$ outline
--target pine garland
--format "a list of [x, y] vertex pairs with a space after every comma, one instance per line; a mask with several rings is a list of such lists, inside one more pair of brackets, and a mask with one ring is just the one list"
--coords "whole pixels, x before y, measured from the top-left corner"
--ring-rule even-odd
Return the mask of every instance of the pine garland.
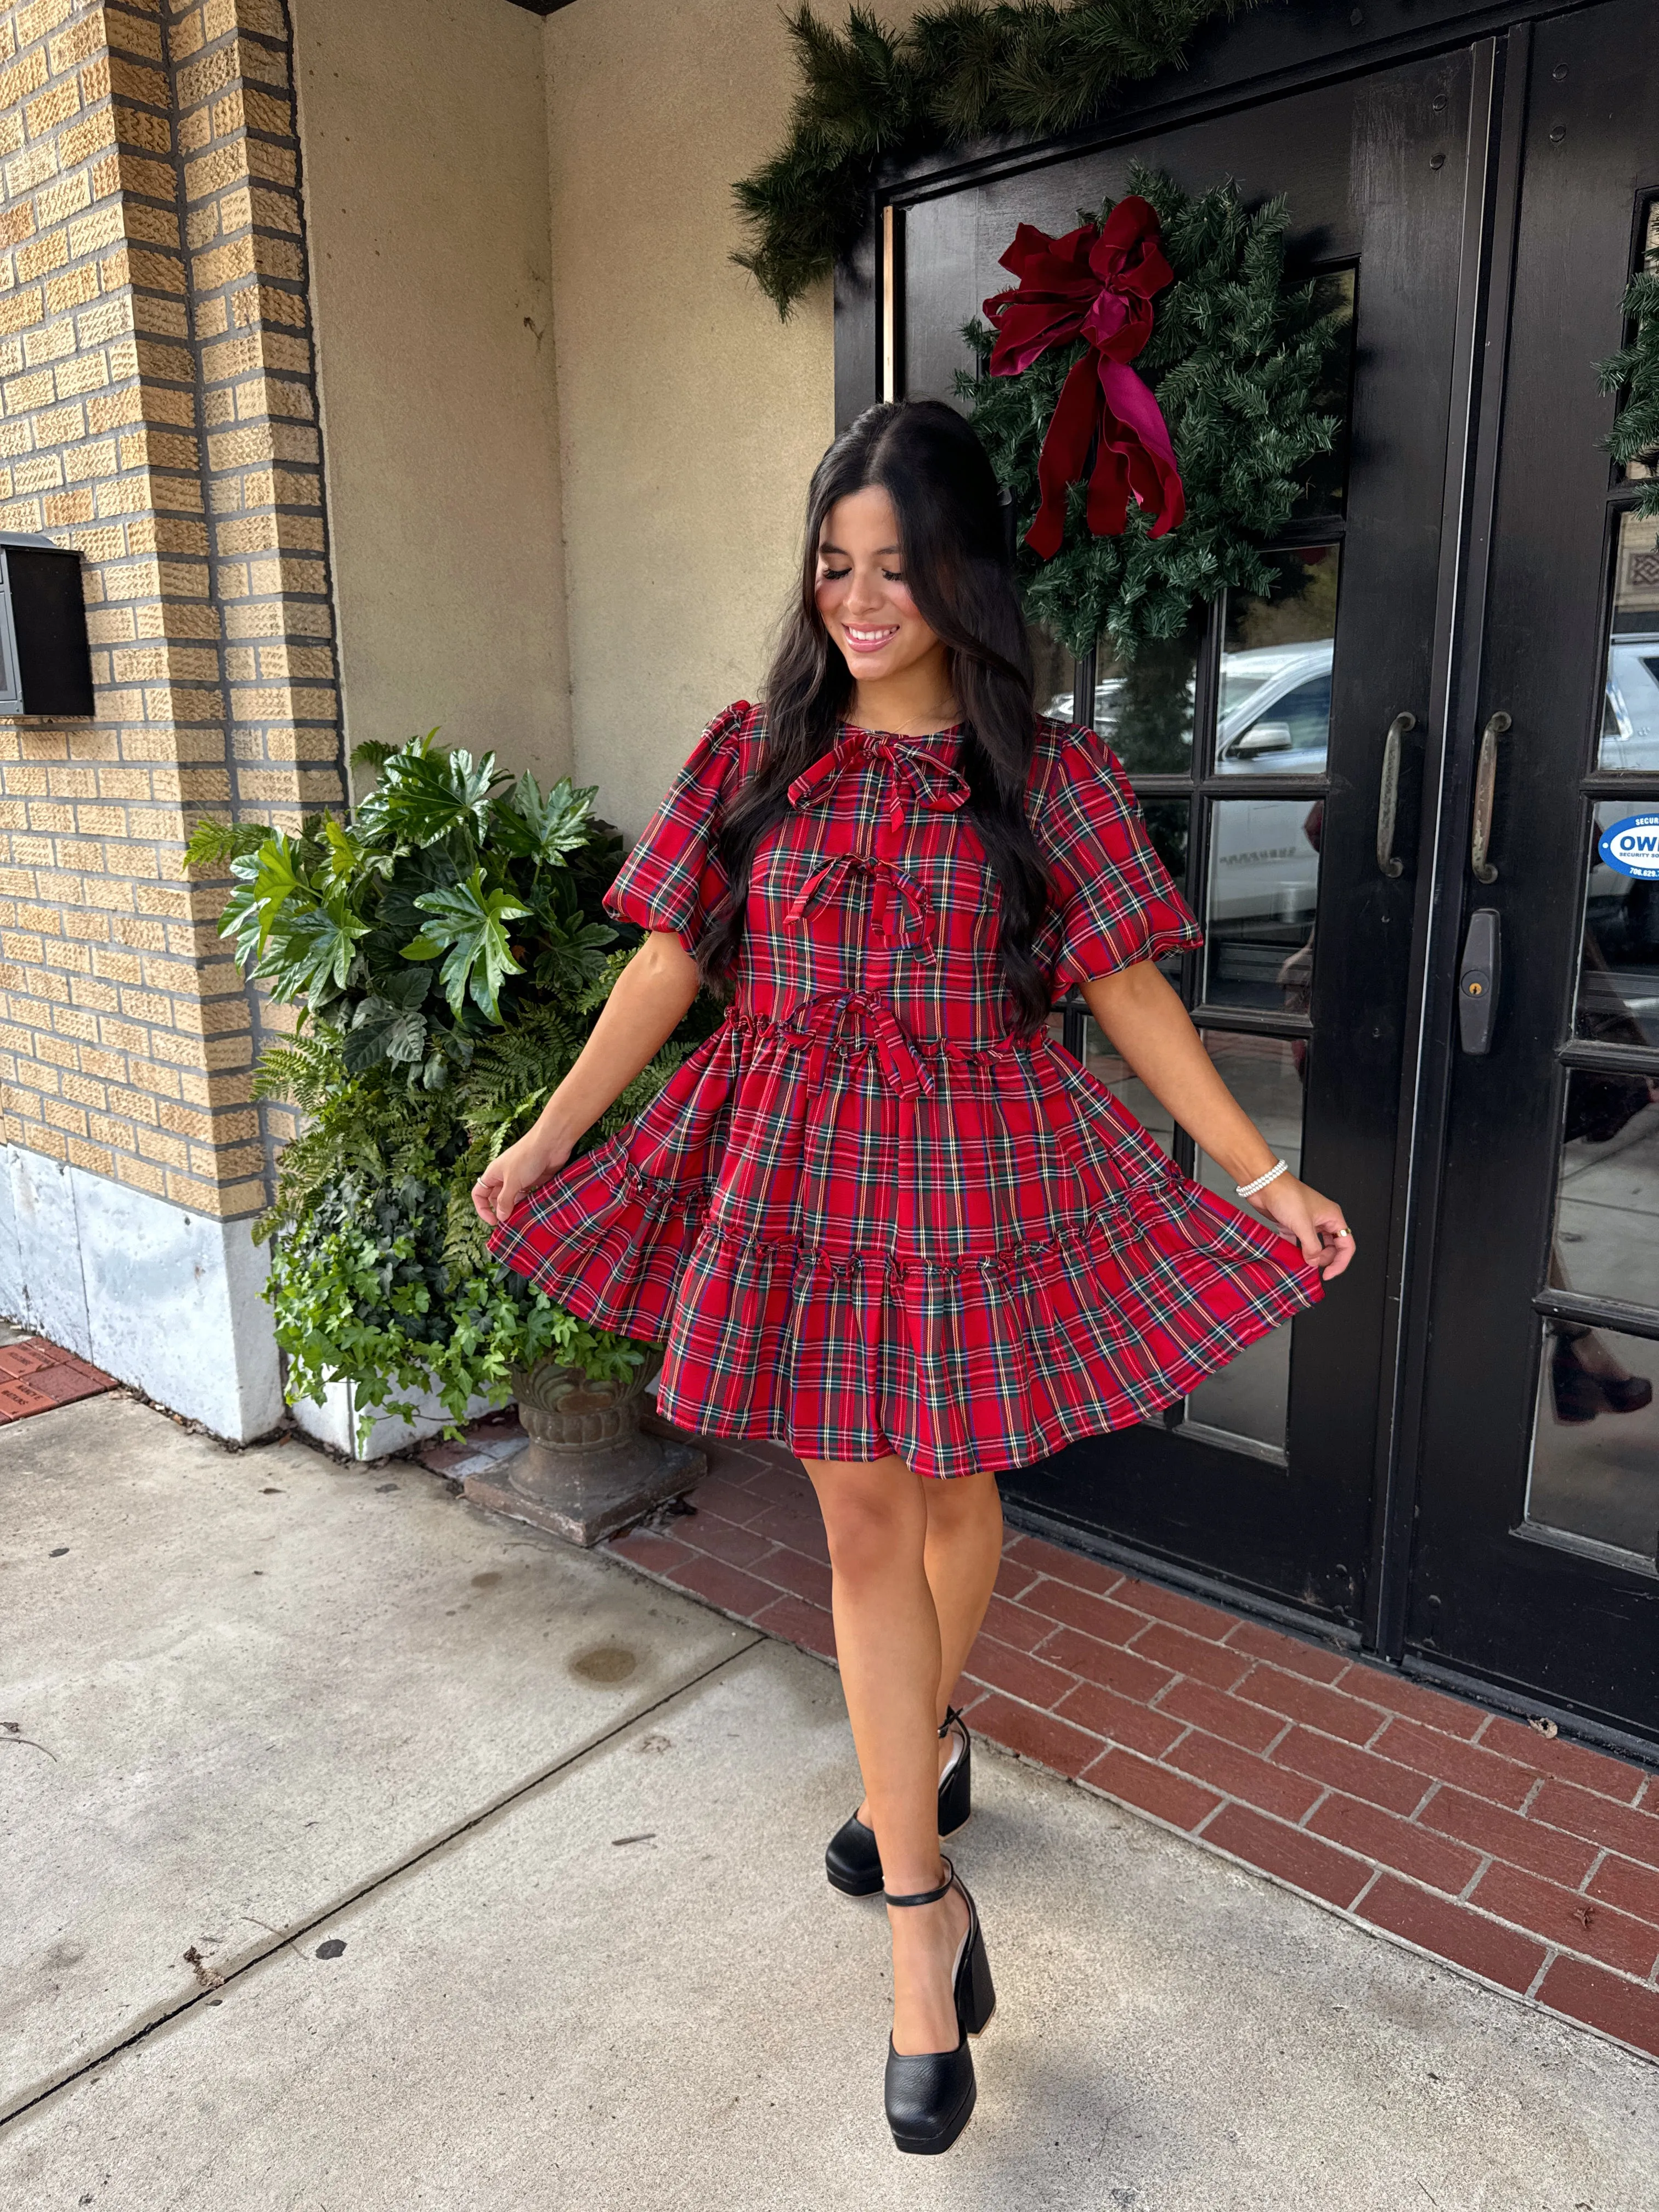
[[1084, 340], [1052, 350], [1018, 376], [985, 375], [993, 334], [977, 320], [963, 331], [981, 360], [981, 375], [959, 373], [957, 382], [1001, 483], [1012, 491], [1022, 538], [1017, 567], [1027, 613], [1080, 654], [1105, 635], [1125, 662], [1149, 641], [1178, 638], [1197, 607], [1225, 588], [1267, 594], [1280, 580], [1260, 550], [1280, 534], [1305, 486], [1310, 462], [1331, 448], [1340, 419], [1322, 406], [1341, 325], [1322, 303], [1318, 283], [1286, 286], [1284, 271], [1287, 210], [1280, 199], [1249, 212], [1231, 181], [1190, 198], [1165, 176], [1135, 167], [1130, 186], [1156, 207], [1175, 281], [1157, 296], [1153, 332], [1134, 366], [1159, 400], [1186, 489], [1188, 516], [1177, 529], [1155, 540], [1133, 502], [1121, 536], [1095, 538], [1084, 521], [1085, 486], [1071, 489], [1065, 542], [1053, 560], [1041, 562], [1022, 541], [1039, 503], [1037, 466], [1042, 440], [1067, 370], [1087, 348]]
[[[1617, 463], [1626, 467], [1639, 461], [1659, 471], [1659, 250], [1647, 253], [1644, 266], [1632, 277], [1622, 303], [1622, 313], [1636, 330], [1631, 343], [1596, 366], [1601, 392], [1624, 395], [1614, 428], [1602, 442]], [[1641, 518], [1659, 515], [1659, 472], [1647, 482], [1632, 512]]]
[[1018, 4], [982, 5], [976, 0], [921, 8], [904, 31], [890, 32], [863, 8], [852, 9], [844, 33], [834, 31], [803, 4], [787, 21], [803, 77], [784, 145], [772, 159], [733, 188], [753, 243], [733, 258], [751, 272], [785, 318], [801, 295], [855, 246], [866, 222], [878, 164], [1005, 133], [1042, 138], [1084, 125], [1105, 110], [1121, 88], [1183, 64], [1195, 36], [1208, 22], [1255, 0], [1018, 0]]

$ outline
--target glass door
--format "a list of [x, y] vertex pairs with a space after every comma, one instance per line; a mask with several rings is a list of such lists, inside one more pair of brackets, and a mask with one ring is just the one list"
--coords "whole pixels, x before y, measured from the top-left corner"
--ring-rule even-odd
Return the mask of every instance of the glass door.
[[[996, 261], [1022, 220], [1057, 234], [1126, 186], [1132, 158], [1166, 170], [1191, 191], [1231, 175], [1249, 201], [1287, 195], [1297, 260], [1346, 319], [1353, 344], [1332, 398], [1346, 421], [1340, 453], [1308, 485], [1302, 513], [1275, 554], [1273, 589], [1206, 608], [1187, 635], [1121, 668], [1103, 650], [1077, 671], [1048, 658], [1054, 695], [1110, 734], [1141, 794], [1152, 831], [1209, 933], [1176, 977], [1212, 1052], [1279, 1150], [1346, 1207], [1361, 1259], [1322, 1305], [1243, 1357], [1160, 1421], [1084, 1443], [1004, 1482], [1015, 1508], [1348, 1626], [1361, 1620], [1372, 1522], [1372, 1471], [1388, 1323], [1387, 1256], [1417, 882], [1416, 828], [1430, 721], [1470, 130], [1484, 127], [1490, 44], [1298, 93], [1126, 144], [955, 186], [917, 184], [902, 206], [902, 390], [946, 398], [968, 357], [960, 331], [1001, 280]], [[1078, 1016], [1073, 1044], [1192, 1171], [1225, 1188]]]
[[[1600, 446], [1613, 408], [1597, 391], [1594, 363], [1622, 343], [1619, 303], [1632, 267], [1659, 252], [1659, 52], [1644, 0], [1619, 0], [1539, 26], [1528, 73], [1489, 606], [1478, 712], [1462, 741], [1474, 750], [1472, 809], [1460, 829], [1464, 979], [1436, 1255], [1408, 1644], [1421, 1660], [1469, 1670], [1616, 1728], [1659, 1737], [1659, 524], [1632, 511], [1650, 469], [1614, 470]], [[1470, 1012], [1487, 994], [1492, 983], [1490, 1025]]]

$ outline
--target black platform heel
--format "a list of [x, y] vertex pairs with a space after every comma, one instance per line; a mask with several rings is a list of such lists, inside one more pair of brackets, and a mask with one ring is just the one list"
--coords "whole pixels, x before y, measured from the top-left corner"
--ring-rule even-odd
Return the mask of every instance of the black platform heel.
[[[854, 1814], [843, 1824], [825, 1850], [826, 1875], [832, 1887], [852, 1897], [873, 1895], [882, 1888], [882, 1869], [874, 1831]], [[958, 1747], [940, 1778], [939, 1795], [939, 1833], [942, 1838], [956, 1832], [971, 1814], [971, 1738], [961, 1714], [952, 1706], [938, 1733], [940, 1739], [954, 1733]]]
[[948, 2150], [964, 2130], [976, 2101], [976, 2081], [968, 2038], [981, 2033], [994, 2013], [995, 1996], [982, 1931], [975, 1901], [946, 1859], [946, 1881], [933, 1891], [908, 1896], [887, 1896], [887, 1904], [897, 1907], [921, 1906], [939, 1900], [954, 1887], [969, 1907], [969, 1923], [953, 1966], [952, 1985], [958, 2032], [956, 2048], [939, 2053], [900, 2054], [889, 2044], [884, 2089], [886, 2115], [896, 2148], [909, 2154], [936, 2154]]

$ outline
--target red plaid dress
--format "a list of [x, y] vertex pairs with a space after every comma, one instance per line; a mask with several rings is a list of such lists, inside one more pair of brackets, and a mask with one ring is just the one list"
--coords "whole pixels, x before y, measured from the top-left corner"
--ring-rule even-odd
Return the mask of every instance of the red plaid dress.
[[[1143, 1420], [1320, 1295], [1321, 1278], [1277, 1232], [1184, 1176], [1115, 1097], [1046, 1035], [1013, 1028], [994, 957], [997, 890], [963, 807], [956, 732], [913, 739], [852, 728], [789, 788], [789, 816], [756, 852], [732, 1011], [633, 1124], [569, 1164], [491, 1236], [491, 1249], [576, 1316], [626, 1335], [665, 1342], [659, 1409], [690, 1430], [781, 1439], [802, 1456], [868, 1462], [896, 1451], [921, 1475], [948, 1477], [1031, 1463], [1077, 1438]], [[1093, 731], [1043, 721], [1030, 777], [1028, 812], [1055, 885], [1056, 906], [1034, 947], [1058, 998], [1071, 985], [1200, 941], [1198, 927], [1154, 852], [1116, 761]], [[722, 808], [761, 757], [762, 711], [740, 702], [711, 724], [605, 897], [612, 915], [695, 944], [725, 883], [711, 847]]]

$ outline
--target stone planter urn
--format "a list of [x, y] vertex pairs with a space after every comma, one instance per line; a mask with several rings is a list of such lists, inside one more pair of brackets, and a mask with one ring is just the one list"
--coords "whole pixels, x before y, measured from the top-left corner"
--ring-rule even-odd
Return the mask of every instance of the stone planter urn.
[[535, 1525], [587, 1548], [697, 1483], [707, 1470], [704, 1453], [647, 1412], [647, 1389], [660, 1366], [660, 1353], [653, 1350], [634, 1374], [622, 1381], [597, 1381], [551, 1357], [511, 1376], [521, 1425], [530, 1440], [523, 1450], [483, 1473], [465, 1476], [465, 1494], [477, 1504]]

